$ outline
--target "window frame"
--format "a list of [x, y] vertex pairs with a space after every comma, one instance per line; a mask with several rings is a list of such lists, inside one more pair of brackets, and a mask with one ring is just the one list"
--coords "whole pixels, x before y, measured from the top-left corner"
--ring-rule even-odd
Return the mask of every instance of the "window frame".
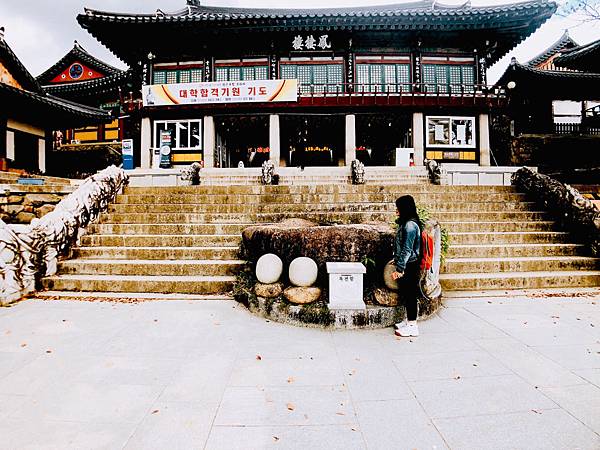
[[[176, 124], [176, 136], [173, 141], [179, 145], [181, 140], [180, 138], [181, 128], [177, 126], [178, 123], [187, 123], [188, 145], [187, 147], [172, 147], [171, 151], [188, 151], [193, 150], [200, 151], [204, 151], [203, 144], [203, 119], [183, 119], [161, 120], [155, 120], [153, 123], [153, 148], [160, 148], [160, 138], [158, 134], [159, 130], [159, 125]], [[199, 126], [199, 146], [195, 147], [189, 146], [192, 136], [191, 137], [192, 123], [197, 123]], [[164, 130], [164, 126], [161, 130]]]
[[[426, 148], [464, 149], [462, 148], [477, 149], [477, 131], [476, 126], [477, 124], [475, 116], [461, 116], [441, 115], [425, 116], [425, 138]], [[463, 145], [459, 144], [452, 144], [452, 132], [454, 121], [470, 121], [472, 131], [471, 144], [467, 144]], [[449, 144], [440, 144], [430, 143], [430, 120], [443, 120], [448, 119], [448, 134]]]

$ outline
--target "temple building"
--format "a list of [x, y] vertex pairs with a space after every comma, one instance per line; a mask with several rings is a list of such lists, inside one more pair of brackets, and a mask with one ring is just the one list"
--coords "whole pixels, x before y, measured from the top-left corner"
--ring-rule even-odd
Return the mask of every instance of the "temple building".
[[160, 10], [149, 14], [131, 14], [87, 9], [78, 18], [79, 23], [130, 67], [140, 72], [143, 102], [140, 145], [136, 150], [142, 168], [158, 168], [168, 154], [173, 165], [202, 161], [206, 167], [254, 167], [269, 159], [277, 166], [346, 166], [357, 158], [372, 166], [422, 165], [425, 157], [441, 161], [490, 165], [489, 113], [506, 102], [503, 90], [488, 87], [486, 69], [531, 34], [554, 13], [557, 4], [544, 0], [493, 6], [474, 7], [468, 2], [455, 7], [430, 0], [382, 6], [311, 9], [265, 9], [204, 6], [197, 0], [188, 0], [184, 9], [171, 13]]
[[104, 110], [112, 114], [112, 122], [72, 129], [56, 130], [54, 145], [56, 151], [72, 151], [83, 152], [91, 150], [121, 152], [121, 143], [124, 138], [138, 138], [139, 130], [135, 124], [139, 119], [128, 120], [139, 108], [139, 94], [134, 95], [133, 71], [121, 70], [110, 65], [93, 56], [76, 41], [73, 48], [63, 57], [37, 78], [45, 91], [54, 96]]
[[15, 169], [38, 173], [46, 173], [48, 151], [52, 149], [54, 129], [73, 128], [104, 123], [112, 121], [110, 112], [77, 103], [48, 94], [24, 66], [12, 50], [4, 38], [4, 28], [0, 29], [0, 170]]
[[600, 70], [600, 40], [580, 47], [566, 31], [561, 38], [542, 53], [525, 64], [520, 64], [514, 57], [510, 65], [497, 83], [497, 87], [508, 92], [510, 101], [508, 108], [513, 123], [512, 135], [526, 134], [600, 134]]

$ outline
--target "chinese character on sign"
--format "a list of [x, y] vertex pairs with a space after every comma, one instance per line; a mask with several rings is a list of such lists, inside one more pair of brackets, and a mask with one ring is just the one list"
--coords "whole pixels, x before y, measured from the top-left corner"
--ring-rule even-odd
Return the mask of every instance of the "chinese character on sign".
[[313, 35], [309, 35], [306, 39], [305, 41], [305, 45], [306, 49], [310, 49], [314, 50], [316, 47], [316, 41]]
[[304, 42], [302, 36], [298, 35], [299, 36], [294, 37], [292, 44], [294, 50], [302, 50], [304, 46]]
[[328, 35], [321, 35], [319, 38], [318, 47], [324, 50], [327, 49], [331, 48], [331, 43], [329, 43], [327, 42], [328, 38]]

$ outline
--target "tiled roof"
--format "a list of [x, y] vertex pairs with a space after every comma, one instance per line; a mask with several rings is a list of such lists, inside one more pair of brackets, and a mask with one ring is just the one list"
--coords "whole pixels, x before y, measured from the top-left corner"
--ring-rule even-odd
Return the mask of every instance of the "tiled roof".
[[47, 93], [60, 97], [70, 97], [76, 95], [97, 95], [114, 91], [125, 84], [132, 79], [132, 75], [131, 71], [119, 71], [119, 72], [105, 77], [79, 82], [62, 83], [45, 85], [43, 88]]
[[19, 83], [23, 85], [23, 88], [38, 92], [41, 92], [41, 87], [36, 80], [26, 68], [12, 50], [2, 35], [4, 29], [0, 29], [0, 58], [4, 63], [9, 72], [15, 77]]
[[600, 39], [584, 45], [579, 46], [565, 52], [555, 59], [554, 62], [556, 66], [585, 71], [595, 70], [600, 67]]
[[106, 75], [113, 75], [125, 72], [108, 64], [95, 57], [89, 53], [76, 41], [75, 42], [73, 48], [62, 58], [46, 71], [37, 77], [37, 80], [42, 84], [47, 84], [53, 79], [61, 73], [73, 63], [77, 61], [85, 64], [91, 68], [100, 72]]
[[561, 37], [553, 44], [544, 51], [537, 56], [526, 63], [526, 65], [530, 66], [535, 67], [545, 62], [553, 56], [570, 48], [577, 47], [578, 45], [569, 35], [568, 31], [565, 31]]
[[[16, 88], [6, 84], [0, 83], [0, 95], [4, 96], [11, 99], [27, 102], [31, 105], [41, 107], [45, 113], [66, 113], [67, 115], [76, 116], [83, 119], [88, 119], [92, 121], [105, 121], [111, 118], [110, 113], [99, 109], [83, 105], [66, 100], [47, 94], [42, 94]], [[36, 114], [32, 111], [32, 115]]]
[[416, 2], [374, 6], [327, 8], [298, 9], [262, 8], [250, 8], [206, 6], [195, 0], [188, 0], [187, 8], [170, 13], [159, 10], [151, 14], [135, 14], [107, 12], [85, 8], [85, 14], [79, 16], [80, 23], [95, 19], [110, 21], [140, 22], [207, 21], [219, 21], [257, 19], [334, 18], [365, 18], [410, 16], [459, 17], [463, 20], [469, 17], [476, 17], [483, 20], [488, 15], [525, 11], [538, 8], [556, 9], [555, 3], [542, 0], [538, 0], [494, 6], [473, 7], [470, 1], [460, 5], [445, 5], [432, 0], [425, 0]]

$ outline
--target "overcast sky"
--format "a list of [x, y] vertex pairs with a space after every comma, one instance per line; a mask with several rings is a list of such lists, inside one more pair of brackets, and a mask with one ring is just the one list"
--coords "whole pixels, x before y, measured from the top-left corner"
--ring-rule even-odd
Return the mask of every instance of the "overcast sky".
[[[75, 17], [86, 7], [108, 11], [121, 11], [152, 12], [159, 8], [168, 11], [174, 11], [185, 7], [185, 0], [59, 0], [55, 1], [39, 0], [0, 0], [0, 26], [6, 27], [6, 40], [17, 55], [35, 77], [52, 65], [71, 49], [75, 38], [88, 51], [103, 60], [119, 67], [123, 67], [122, 63], [78, 25]], [[508, 54], [489, 71], [488, 81], [493, 82], [501, 75], [509, 63], [511, 56], [515, 56], [519, 61], [524, 62], [535, 56], [557, 40], [565, 29], [569, 29], [572, 37], [579, 43], [583, 44], [600, 38], [600, 23], [581, 25], [581, 21], [576, 19], [555, 17], [542, 26], [537, 32]], [[304, 0], [300, 2], [289, 0], [224, 0], [220, 2], [214, 0], [203, 3], [208, 5], [262, 7], [323, 7], [323, 0]], [[349, 6], [394, 3], [394, 0], [329, 0], [326, 6]], [[508, 3], [512, 0], [472, 0], [473, 6]], [[464, 0], [443, 0], [439, 3], [462, 3]]]

